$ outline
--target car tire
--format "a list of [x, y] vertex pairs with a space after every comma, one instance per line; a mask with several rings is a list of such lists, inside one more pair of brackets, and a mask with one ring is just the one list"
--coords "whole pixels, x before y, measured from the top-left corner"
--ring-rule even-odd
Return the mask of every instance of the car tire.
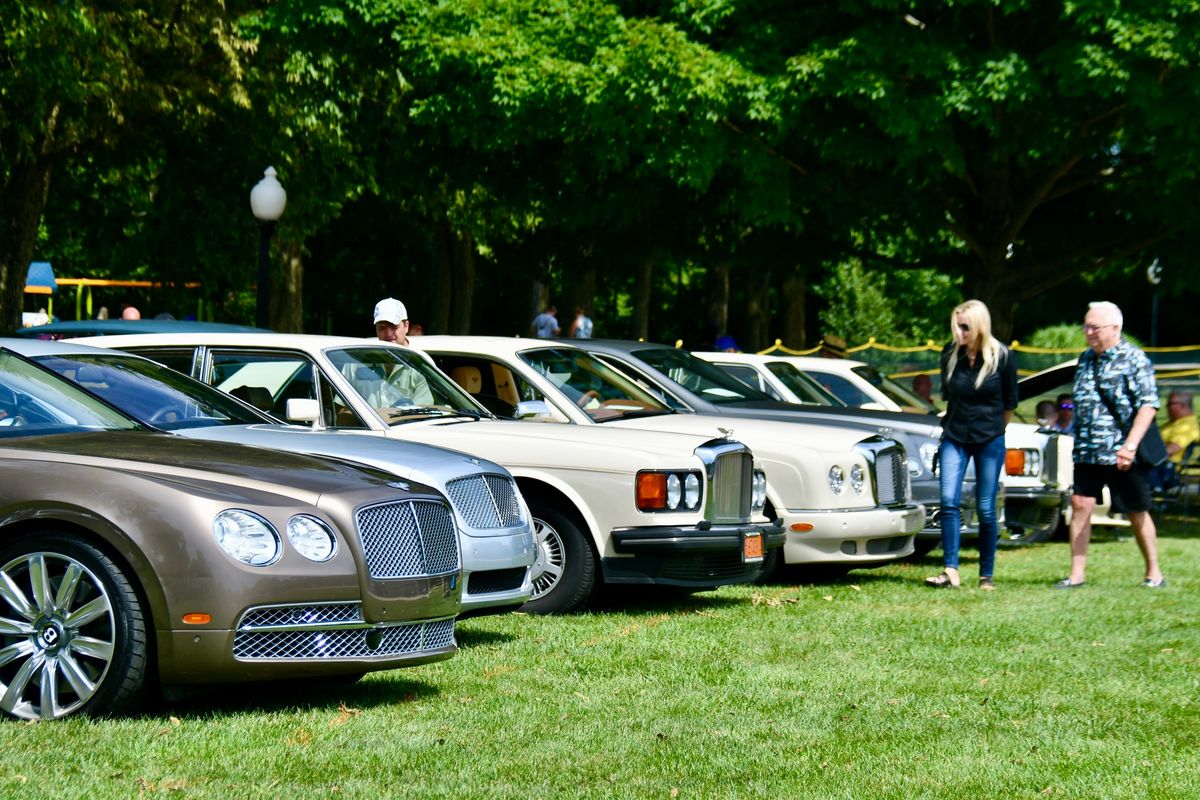
[[0, 710], [19, 719], [56, 719], [78, 714], [101, 716], [127, 711], [140, 699], [147, 682], [150, 661], [145, 612], [135, 590], [121, 568], [101, 550], [78, 536], [64, 532], [42, 532], [5, 543], [0, 549], [0, 618], [4, 618], [6, 632], [0, 634], [0, 648], [7, 649], [11, 657], [0, 666]]
[[1015, 547], [1051, 541], [1055, 538], [1059, 525], [1052, 526], [1018, 528], [1013, 526], [1001, 532], [998, 538], [998, 545], [1004, 547]]
[[554, 508], [546, 506], [539, 507], [531, 504], [537, 553], [533, 571], [533, 596], [520, 608], [524, 612], [542, 614], [563, 613], [575, 610], [584, 605], [591, 596], [596, 580], [596, 564], [590, 544], [574, 522]]
[[914, 552], [907, 558], [910, 560], [915, 560], [923, 558], [936, 549], [941, 548], [941, 543], [940, 539], [928, 538], [914, 538]]
[[767, 585], [782, 582], [785, 565], [782, 546], [767, 551], [764, 556], [761, 571], [758, 576], [754, 579], [753, 584], [758, 585]]

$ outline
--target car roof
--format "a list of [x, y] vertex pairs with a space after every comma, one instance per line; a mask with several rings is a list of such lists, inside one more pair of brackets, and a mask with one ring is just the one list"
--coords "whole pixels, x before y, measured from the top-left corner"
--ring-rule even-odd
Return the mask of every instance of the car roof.
[[267, 332], [267, 329], [234, 324], [188, 320], [158, 320], [154, 319], [136, 320], [113, 319], [109, 320], [82, 320], [64, 321], [23, 328], [14, 332], [14, 337], [55, 339], [130, 334], [180, 332], [228, 332], [251, 333]]
[[154, 333], [120, 336], [106, 336], [96, 340], [103, 347], [118, 346], [125, 347], [148, 346], [194, 346], [198, 345], [268, 347], [299, 349], [309, 351], [318, 351], [334, 347], [377, 345], [389, 347], [403, 346], [381, 341], [374, 337], [343, 337], [312, 334], [298, 334], [265, 332], [251, 334], [214, 331], [194, 331], [173, 333]]
[[515, 354], [525, 350], [542, 347], [554, 347], [573, 346], [570, 340], [522, 337], [483, 336], [477, 335], [424, 335], [410, 338], [412, 348], [424, 350], [445, 350], [458, 349], [473, 353], [496, 354]]
[[99, 354], [112, 351], [71, 340], [66, 341], [37, 339], [12, 338], [0, 338], [0, 347], [6, 348], [26, 357], [32, 358], [44, 355], [51, 355], [69, 353], [86, 353], [91, 352]]
[[[1018, 381], [1019, 397], [1023, 399], [1034, 397], [1062, 388], [1068, 389], [1073, 383], [1078, 359], [1076, 358], [1039, 371]], [[1193, 378], [1200, 377], [1200, 363], [1190, 362], [1188, 363], [1155, 363], [1154, 367], [1157, 379], [1164, 380], [1175, 378]]]
[[862, 366], [869, 366], [866, 362], [848, 359], [798, 356], [782, 353], [733, 353], [710, 351], [692, 351], [695, 355], [709, 361], [726, 360], [731, 362], [762, 363], [774, 360], [792, 362], [801, 370], [809, 369], [827, 372], [846, 372]]

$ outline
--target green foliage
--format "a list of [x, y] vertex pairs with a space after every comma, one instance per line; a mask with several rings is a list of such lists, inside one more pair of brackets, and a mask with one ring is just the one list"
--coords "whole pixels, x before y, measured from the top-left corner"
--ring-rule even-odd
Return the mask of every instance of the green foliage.
[[1021, 342], [1032, 347], [1051, 349], [1061, 349], [1076, 353], [1081, 352], [1087, 347], [1086, 337], [1079, 323], [1073, 324], [1065, 323], [1039, 329], [1029, 336], [1027, 341]]
[[813, 292], [825, 300], [825, 307], [819, 314], [823, 333], [837, 335], [850, 344], [861, 344], [872, 336], [879, 342], [897, 346], [919, 345], [948, 339], [948, 314], [959, 301], [958, 281], [930, 270], [898, 270], [890, 272], [865, 269], [859, 261], [848, 261], [834, 265], [828, 278], [813, 288]]

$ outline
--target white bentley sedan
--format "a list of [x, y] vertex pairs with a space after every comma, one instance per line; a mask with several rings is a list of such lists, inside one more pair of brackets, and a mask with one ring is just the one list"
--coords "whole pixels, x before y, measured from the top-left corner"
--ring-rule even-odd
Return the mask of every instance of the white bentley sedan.
[[567, 611], [583, 605], [597, 584], [657, 584], [698, 589], [754, 580], [761, 574], [767, 551], [783, 544], [783, 532], [763, 515], [766, 481], [748, 446], [723, 434], [715, 423], [690, 434], [555, 426], [536, 427], [497, 420], [419, 351], [370, 339], [280, 334], [180, 334], [95, 337], [73, 341], [140, 354], [250, 401], [277, 418], [303, 423], [332, 435], [373, 435], [447, 447], [493, 460], [512, 472], [533, 516], [537, 550], [532, 576], [533, 596], [524, 609], [544, 613]]
[[924, 507], [912, 502], [904, 447], [894, 440], [816, 424], [676, 413], [660, 399], [589, 353], [566, 342], [482, 336], [425, 336], [412, 340], [469, 391], [499, 412], [533, 423], [561, 423], [548, 426], [704, 433], [720, 427], [751, 446], [767, 473], [768, 515], [781, 519], [788, 537], [783, 552], [785, 563], [836, 565], [842, 567], [876, 566], [912, 554], [914, 533], [924, 525]]

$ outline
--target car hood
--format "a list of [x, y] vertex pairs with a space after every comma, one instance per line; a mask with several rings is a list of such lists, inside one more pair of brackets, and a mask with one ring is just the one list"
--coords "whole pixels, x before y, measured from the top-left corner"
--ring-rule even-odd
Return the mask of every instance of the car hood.
[[229, 425], [180, 429], [176, 434], [192, 439], [248, 444], [294, 452], [338, 458], [369, 465], [400, 477], [442, 487], [454, 479], [483, 472], [507, 475], [507, 470], [496, 462], [442, 447], [369, 435], [329, 430], [316, 431], [298, 426], [265, 425]]
[[723, 413], [762, 419], [795, 420], [810, 422], [841, 424], [861, 427], [886, 436], [885, 430], [896, 430], [935, 438], [941, 436], [941, 419], [937, 415], [852, 408], [822, 408], [764, 401], [726, 404], [722, 406]]
[[138, 473], [164, 480], [194, 484], [213, 483], [215, 478], [224, 478], [225, 485], [279, 494], [315, 505], [321, 495], [387, 485], [390, 476], [368, 468], [310, 456], [235, 444], [191, 440], [169, 434], [140, 431], [107, 431], [13, 438], [0, 442], [0, 448], [27, 458], [58, 459], [68, 454], [76, 465], [116, 472]]
[[670, 431], [702, 435], [710, 438], [728, 435], [750, 446], [757, 455], [765, 456], [769, 453], [786, 458], [803, 458], [814, 452], [844, 454], [871, 434], [865, 429], [824, 425], [815, 422], [793, 421], [789, 424], [779, 420], [733, 416], [719, 416], [695, 414], [672, 414], [652, 417], [638, 417], [601, 424], [645, 430]]
[[551, 422], [480, 420], [472, 422], [429, 422], [396, 426], [389, 431], [390, 437], [420, 441], [470, 451], [494, 460], [509, 468], [551, 469], [578, 468], [626, 473], [652, 465], [690, 463], [690, 457], [701, 444], [722, 436], [715, 428], [711, 436], [576, 425]]

